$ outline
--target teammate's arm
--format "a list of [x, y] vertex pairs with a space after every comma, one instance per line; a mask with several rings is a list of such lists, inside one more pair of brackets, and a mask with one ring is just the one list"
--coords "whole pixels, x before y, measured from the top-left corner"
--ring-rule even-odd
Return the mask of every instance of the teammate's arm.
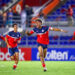
[[50, 27], [49, 30], [56, 31], [64, 32], [67, 33], [68, 31], [62, 29], [56, 28], [54, 28]]
[[21, 38], [19, 38], [17, 42], [19, 44], [21, 42]]
[[22, 40], [18, 40], [18, 45], [21, 41]]

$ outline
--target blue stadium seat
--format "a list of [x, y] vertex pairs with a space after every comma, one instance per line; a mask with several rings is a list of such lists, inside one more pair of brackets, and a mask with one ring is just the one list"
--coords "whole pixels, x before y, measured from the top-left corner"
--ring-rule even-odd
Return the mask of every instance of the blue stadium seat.
[[29, 39], [27, 40], [33, 40], [33, 37], [31, 36], [27, 38]]
[[37, 45], [37, 42], [35, 41], [31, 44], [36, 45]]
[[28, 45], [32, 45], [32, 42], [28, 42]]
[[75, 41], [73, 41], [68, 44], [72, 45], [75, 45]]
[[49, 40], [53, 40], [53, 36], [49, 36]]
[[73, 36], [60, 36], [60, 40], [70, 40], [72, 37]]
[[51, 42], [50, 40], [49, 45], [57, 45], [59, 43], [57, 42]]
[[22, 42], [18, 45], [26, 45], [26, 42]]
[[37, 39], [36, 35], [35, 37], [33, 37], [34, 40], [38, 40]]
[[26, 40], [26, 36], [25, 36], [20, 40]]

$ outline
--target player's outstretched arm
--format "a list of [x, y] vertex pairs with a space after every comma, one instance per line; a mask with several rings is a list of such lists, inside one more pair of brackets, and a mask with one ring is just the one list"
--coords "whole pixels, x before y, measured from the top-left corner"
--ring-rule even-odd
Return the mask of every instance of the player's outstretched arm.
[[67, 33], [68, 31], [61, 29], [57, 28], [53, 28], [50, 30], [54, 31], [58, 31]]
[[30, 33], [28, 33], [30, 32], [26, 30], [25, 33], [26, 34], [29, 36], [33, 35]]

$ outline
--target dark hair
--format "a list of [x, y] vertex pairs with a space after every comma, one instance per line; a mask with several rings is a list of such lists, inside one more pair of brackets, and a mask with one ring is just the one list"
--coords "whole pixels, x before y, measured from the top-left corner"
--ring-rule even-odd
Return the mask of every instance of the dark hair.
[[13, 23], [13, 27], [16, 25], [17, 26], [16, 22], [14, 25]]
[[37, 21], [38, 21], [42, 23], [42, 20], [38, 19], [34, 20]]

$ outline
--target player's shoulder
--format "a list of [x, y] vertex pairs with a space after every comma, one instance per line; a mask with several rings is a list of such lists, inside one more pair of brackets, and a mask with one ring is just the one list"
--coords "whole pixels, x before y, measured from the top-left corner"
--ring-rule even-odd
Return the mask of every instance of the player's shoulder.
[[17, 32], [17, 34], [20, 34], [20, 32]]
[[13, 31], [9, 31], [11, 32], [8, 32], [8, 36], [9, 35], [13, 34]]
[[11, 31], [8, 33], [13, 33], [15, 31]]
[[50, 26], [41, 26], [44, 28], [48, 28]]
[[20, 32], [17, 32], [17, 35], [21, 36]]
[[42, 26], [43, 29], [48, 29], [50, 27], [48, 26]]
[[17, 34], [20, 38], [21, 35], [20, 32], [17, 32]]
[[39, 29], [35, 27], [33, 29], [34, 32]]

